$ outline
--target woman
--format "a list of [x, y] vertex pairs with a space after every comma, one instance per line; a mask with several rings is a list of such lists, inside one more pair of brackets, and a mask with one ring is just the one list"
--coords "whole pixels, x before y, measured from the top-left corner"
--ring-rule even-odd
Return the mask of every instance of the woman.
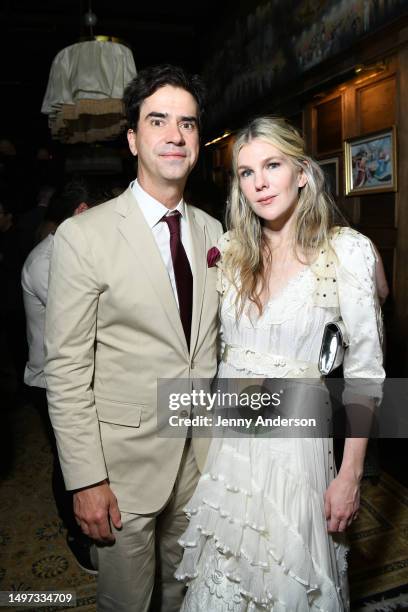
[[[221, 239], [219, 269], [223, 355], [218, 374], [222, 378], [268, 377], [319, 378], [318, 359], [325, 324], [341, 316], [350, 340], [344, 361], [345, 378], [383, 378], [381, 346], [381, 318], [375, 288], [375, 254], [370, 240], [353, 230], [334, 226], [332, 202], [324, 190], [322, 173], [317, 163], [305, 154], [301, 136], [281, 118], [264, 117], [253, 120], [238, 136], [233, 151], [233, 178], [229, 208], [229, 232]], [[181, 541], [186, 550], [176, 576], [190, 585], [182, 608], [183, 612], [269, 610], [274, 612], [315, 610], [333, 612], [348, 609], [345, 548], [342, 533], [357, 515], [366, 439], [346, 439], [342, 465], [336, 477], [333, 462], [332, 440], [308, 438], [235, 438], [213, 439], [205, 470], [187, 510], [191, 522]], [[381, 394], [374, 383], [373, 396]]]

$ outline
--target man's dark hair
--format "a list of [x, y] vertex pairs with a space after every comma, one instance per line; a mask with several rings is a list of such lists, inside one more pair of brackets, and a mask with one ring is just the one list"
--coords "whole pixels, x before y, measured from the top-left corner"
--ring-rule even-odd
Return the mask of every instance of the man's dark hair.
[[197, 103], [198, 109], [198, 125], [201, 129], [201, 121], [204, 111], [205, 91], [205, 87], [199, 75], [191, 75], [185, 72], [182, 68], [168, 64], [163, 64], [145, 68], [139, 72], [137, 76], [128, 84], [125, 90], [123, 99], [128, 125], [130, 129], [137, 130], [140, 114], [140, 108], [144, 100], [156, 92], [158, 89], [167, 85], [180, 88], [185, 90], [191, 94]]
[[103, 189], [103, 187], [98, 185], [98, 179], [91, 180], [90, 178], [74, 178], [65, 183], [62, 187], [55, 192], [51, 198], [45, 217], [45, 221], [51, 221], [59, 225], [62, 222], [73, 215], [76, 209], [81, 203], [85, 203], [90, 207], [94, 206], [107, 200], [111, 197], [111, 194]]

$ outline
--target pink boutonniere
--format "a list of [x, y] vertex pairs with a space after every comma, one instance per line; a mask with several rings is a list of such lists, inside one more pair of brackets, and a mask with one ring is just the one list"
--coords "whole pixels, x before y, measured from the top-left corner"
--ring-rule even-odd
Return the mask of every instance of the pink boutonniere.
[[210, 248], [207, 254], [207, 260], [208, 268], [214, 267], [222, 255], [217, 247], [213, 247], [211, 248]]

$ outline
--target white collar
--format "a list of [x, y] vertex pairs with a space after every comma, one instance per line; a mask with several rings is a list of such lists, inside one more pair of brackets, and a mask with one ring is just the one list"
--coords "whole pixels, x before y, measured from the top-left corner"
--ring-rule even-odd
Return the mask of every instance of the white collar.
[[174, 209], [169, 209], [157, 200], [148, 194], [140, 185], [136, 178], [130, 186], [149, 227], [152, 228], [166, 215], [171, 215], [174, 211], [178, 210], [184, 219], [186, 218], [185, 204], [182, 198]]

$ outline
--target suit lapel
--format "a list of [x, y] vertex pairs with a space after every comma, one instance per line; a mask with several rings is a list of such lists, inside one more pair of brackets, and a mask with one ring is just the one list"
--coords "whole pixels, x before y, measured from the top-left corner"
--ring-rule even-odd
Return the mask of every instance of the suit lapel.
[[187, 352], [187, 346], [177, 306], [168, 274], [150, 228], [149, 228], [143, 215], [130, 188], [129, 188], [117, 199], [116, 212], [121, 216], [118, 226], [119, 231], [128, 243], [139, 263], [145, 272], [154, 289], [168, 319]]
[[190, 350], [191, 355], [193, 355], [198, 337], [206, 278], [207, 269], [206, 260], [206, 245], [207, 241], [205, 227], [199, 223], [193, 209], [186, 205], [187, 217], [190, 231], [192, 260], [193, 282], [193, 305]]

